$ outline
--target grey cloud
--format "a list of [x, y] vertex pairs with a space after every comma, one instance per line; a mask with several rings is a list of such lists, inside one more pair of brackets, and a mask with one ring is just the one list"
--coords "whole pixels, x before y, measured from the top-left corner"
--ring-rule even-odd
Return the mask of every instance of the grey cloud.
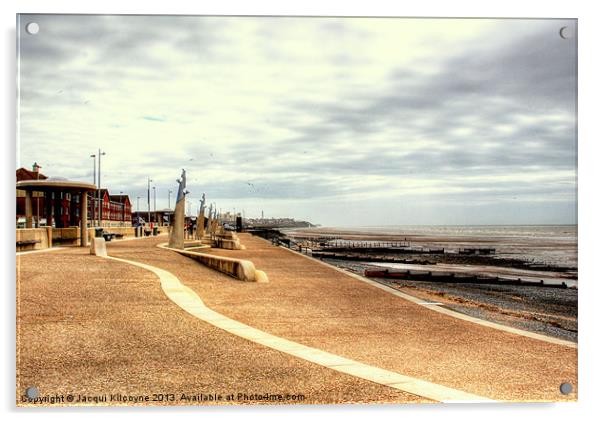
[[[576, 76], [576, 42], [559, 38], [557, 30], [562, 21], [534, 21], [531, 29], [513, 32], [510, 21], [496, 37], [506, 41], [488, 47], [484, 41], [467, 46], [464, 52], [451, 56], [444, 52], [428, 60], [439, 69], [433, 74], [419, 71], [420, 65], [391, 69], [388, 79], [375, 81], [374, 92], [336, 78], [345, 94], [318, 102], [297, 99], [320, 94], [320, 81], [304, 81], [292, 93], [273, 99], [278, 111], [252, 127], [230, 128], [238, 131], [241, 139], [225, 142], [202, 139], [173, 153], [139, 157], [146, 168], [188, 167], [193, 174], [227, 171], [238, 178], [234, 181], [200, 180], [198, 185], [208, 189], [215, 198], [279, 199], [317, 199], [367, 191], [350, 180], [363, 176], [381, 176], [392, 184], [410, 180], [435, 180], [439, 186], [463, 187], [485, 201], [518, 196], [570, 201], [571, 186], [560, 176], [545, 182], [469, 182], [465, 177], [575, 170], [576, 146], [574, 123]], [[21, 50], [22, 62], [22, 134], [30, 139], [45, 139], [36, 121], [54, 107], [83, 107], [89, 93], [104, 89], [117, 89], [132, 78], [146, 80], [177, 79], [181, 66], [230, 65], [240, 59], [226, 48], [238, 42], [230, 31], [236, 27], [235, 19], [175, 17], [153, 17], [27, 16], [40, 22], [42, 36], [22, 36]], [[295, 53], [279, 42], [279, 33], [288, 25], [303, 25], [305, 20], [264, 20], [250, 41], [260, 56], [278, 63], [294, 62]], [[325, 59], [340, 64], [334, 71], [343, 78], [365, 65], [351, 43]], [[329, 36], [352, 40], [368, 36], [341, 19], [317, 21], [318, 30]], [[172, 63], [157, 55], [154, 47], [160, 43], [185, 54], [191, 62]], [[267, 140], [261, 125], [292, 130], [293, 136]], [[94, 58], [86, 74], [76, 74], [69, 66], [76, 58]], [[298, 63], [274, 78], [300, 77], [311, 63]], [[139, 118], [172, 122], [187, 116], [155, 116], [152, 110], [142, 110]], [[441, 200], [466, 201], [467, 193], [434, 194]], [[27, 146], [23, 150], [28, 157], [53, 148]], [[128, 174], [115, 174], [115, 180], [128, 186]], [[423, 140], [430, 142], [418, 150], [406, 148]], [[551, 115], [560, 115], [564, 120], [542, 124]], [[81, 169], [64, 168], [66, 176], [76, 175]], [[55, 133], [43, 141], [62, 142]], [[473, 135], [458, 133], [457, 129], [472, 129]], [[498, 131], [498, 125], [509, 126], [509, 132]], [[348, 177], [349, 183], [336, 184], [341, 177]], [[73, 145], [61, 145], [68, 154]], [[311, 124], [302, 123], [307, 116], [312, 117]], [[381, 189], [386, 195], [386, 181]]]
[[[516, 120], [522, 116], [544, 117], [551, 112], [560, 112], [570, 117], [574, 109], [575, 77], [575, 45], [559, 37], [556, 32], [558, 23], [543, 24], [541, 30], [524, 38], [519, 33], [502, 51], [496, 50], [473, 51], [447, 60], [435, 76], [420, 75], [404, 69], [391, 73], [390, 93], [383, 97], [362, 98], [358, 101], [352, 95], [329, 105], [293, 102], [291, 107], [310, 111], [325, 120], [324, 124], [295, 128], [301, 135], [291, 143], [328, 146], [328, 138], [343, 131], [354, 137], [353, 142], [370, 141], [370, 134], [377, 134], [383, 127], [404, 129], [412, 135], [437, 141], [445, 147], [445, 151], [431, 150], [402, 154], [405, 139], [401, 136], [398, 140], [398, 150], [391, 149], [379, 151], [378, 141], [374, 146], [375, 151], [360, 159], [346, 160], [345, 155], [333, 158], [335, 168], [353, 171], [358, 168], [370, 172], [371, 168], [397, 170], [405, 167], [428, 174], [438, 173], [440, 168], [461, 171], [473, 168], [520, 171], [521, 166], [534, 166], [553, 168], [569, 168], [573, 166], [576, 152], [573, 127], [566, 125], [559, 129], [539, 125], [519, 126]], [[495, 125], [508, 124], [515, 127], [514, 133], [506, 134], [495, 134]], [[474, 135], [457, 136], [451, 133], [453, 129], [466, 127], [476, 130]], [[489, 150], [477, 147], [481, 141], [493, 142], [495, 146]], [[473, 116], [477, 123], [464, 123], [466, 116]], [[379, 163], [378, 156], [385, 156], [388, 164]], [[426, 118], [429, 124], [416, 123]], [[396, 160], [400, 165], [390, 165], [391, 160]], [[358, 108], [358, 103], [369, 103]], [[360, 165], [363, 160], [371, 165]]]

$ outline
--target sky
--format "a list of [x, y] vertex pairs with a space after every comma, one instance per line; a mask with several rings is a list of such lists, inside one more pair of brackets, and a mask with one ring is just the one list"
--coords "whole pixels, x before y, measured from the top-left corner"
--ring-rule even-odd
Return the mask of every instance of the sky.
[[[576, 224], [577, 187], [576, 86], [577, 33], [576, 20], [346, 18], [21, 15], [18, 26], [18, 118], [17, 168], [39, 162], [45, 175], [93, 182], [93, 154], [103, 150], [101, 185], [112, 193], [128, 193], [135, 209], [147, 210], [147, 179], [156, 187], [156, 209], [167, 208], [170, 189], [172, 208], [181, 168], [187, 169], [189, 213], [196, 214], [202, 193], [222, 211], [243, 212], [246, 217], [292, 217], [327, 226], [354, 226], [430, 224]], [[39, 32], [33, 36], [25, 31], [29, 22], [39, 23]], [[565, 39], [559, 33], [566, 26], [573, 36]]]

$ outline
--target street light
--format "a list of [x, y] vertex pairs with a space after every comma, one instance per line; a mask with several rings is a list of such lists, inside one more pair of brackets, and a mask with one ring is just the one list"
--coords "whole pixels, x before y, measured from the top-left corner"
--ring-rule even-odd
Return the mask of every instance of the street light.
[[137, 196], [137, 208], [136, 206], [137, 212], [137, 224], [140, 225], [140, 218], [139, 214], [140, 208], [139, 201], [141, 197], [142, 196]]
[[102, 223], [102, 215], [101, 194], [101, 157], [106, 154], [104, 151], [103, 153], [99, 147], [98, 154], [98, 203], [99, 207], [98, 218], [98, 226], [100, 227]]
[[[168, 190], [168, 209], [171, 209], [170, 200], [170, 195], [171, 197], [172, 190]], [[170, 213], [167, 213], [168, 221], [168, 225], [171, 225], [171, 218]]]
[[149, 225], [150, 223], [150, 184], [153, 180], [148, 177], [147, 178], [148, 183], [147, 186], [147, 204], [148, 214], [147, 212], [148, 220]]
[[[96, 187], [97, 186], [96, 181], [96, 154], [91, 154], [90, 157], [93, 158], [93, 183]], [[96, 201], [93, 197], [92, 206], [92, 212], [91, 219], [92, 223], [95, 220], [96, 216]]]
[[90, 157], [93, 158], [93, 183], [96, 187], [96, 159], [95, 159], [97, 155], [95, 154], [91, 154]]
[[[125, 202], [122, 197], [120, 198], [121, 210], [121, 221], [124, 222], [125, 222]], [[124, 196], [123, 195], [123, 191], [120, 191], [120, 196]], [[131, 218], [131, 215], [130, 216]]]
[[153, 191], [153, 207], [155, 214], [155, 219], [156, 217], [156, 187], [154, 186], [152, 187]]
[[[40, 228], [40, 204], [39, 202], [40, 194], [41, 193], [38, 192], [34, 193], [36, 196], [36, 228]], [[36, 179], [39, 180], [40, 169], [43, 167], [39, 166], [37, 162], [34, 162], [33, 167], [33, 169], [36, 173]]]

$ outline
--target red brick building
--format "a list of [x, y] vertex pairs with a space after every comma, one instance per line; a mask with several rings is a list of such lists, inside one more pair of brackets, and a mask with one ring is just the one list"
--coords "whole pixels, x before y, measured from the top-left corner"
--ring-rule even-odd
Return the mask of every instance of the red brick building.
[[[67, 191], [47, 193], [32, 191], [32, 203], [33, 227], [48, 225], [47, 221], [52, 218], [52, 225], [56, 227], [63, 227], [78, 226], [80, 222], [80, 212], [79, 208], [80, 196]], [[131, 204], [128, 195], [121, 194], [117, 195], [110, 195], [107, 189], [101, 189], [102, 217], [101, 226], [131, 226], [132, 221], [131, 214]], [[48, 177], [40, 172], [40, 166], [34, 164], [32, 170], [22, 168], [16, 169], [16, 181], [43, 180], [48, 180]], [[25, 227], [25, 191], [16, 189], [16, 223], [18, 227]], [[88, 192], [88, 220], [91, 226], [98, 225], [98, 191], [93, 194]]]
[[131, 204], [128, 195], [121, 194], [117, 195], [109, 195], [110, 218], [109, 219], [114, 221], [118, 221], [131, 224], [132, 221], [131, 216]]
[[[101, 189], [94, 193], [94, 197], [89, 196], [88, 209], [88, 214], [90, 219], [94, 221], [94, 225], [98, 225], [99, 211], [101, 219], [101, 226], [131, 226], [132, 222], [131, 213], [131, 203], [128, 195], [121, 194], [117, 195], [110, 195], [108, 189]], [[100, 203], [98, 196], [100, 193]], [[101, 204], [99, 209], [99, 203]]]

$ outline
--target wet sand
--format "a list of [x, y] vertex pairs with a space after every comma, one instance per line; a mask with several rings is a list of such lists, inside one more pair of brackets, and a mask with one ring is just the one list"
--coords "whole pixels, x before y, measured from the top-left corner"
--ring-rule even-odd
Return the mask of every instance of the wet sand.
[[450, 232], [434, 232], [426, 226], [423, 233], [419, 233], [422, 228], [408, 228], [409, 232], [404, 232], [400, 229], [387, 232], [383, 229], [371, 229], [319, 228], [292, 229], [285, 232], [288, 236], [300, 238], [326, 238], [356, 241], [408, 241], [411, 246], [439, 248], [455, 251], [460, 248], [479, 247], [489, 247], [497, 249], [494, 259], [516, 259], [577, 267], [577, 239], [571, 235], [539, 235], [527, 232], [523, 235], [498, 231], [491, 234], [483, 233], [475, 236], [474, 231], [467, 230], [468, 234], [461, 234], [461, 226]]

